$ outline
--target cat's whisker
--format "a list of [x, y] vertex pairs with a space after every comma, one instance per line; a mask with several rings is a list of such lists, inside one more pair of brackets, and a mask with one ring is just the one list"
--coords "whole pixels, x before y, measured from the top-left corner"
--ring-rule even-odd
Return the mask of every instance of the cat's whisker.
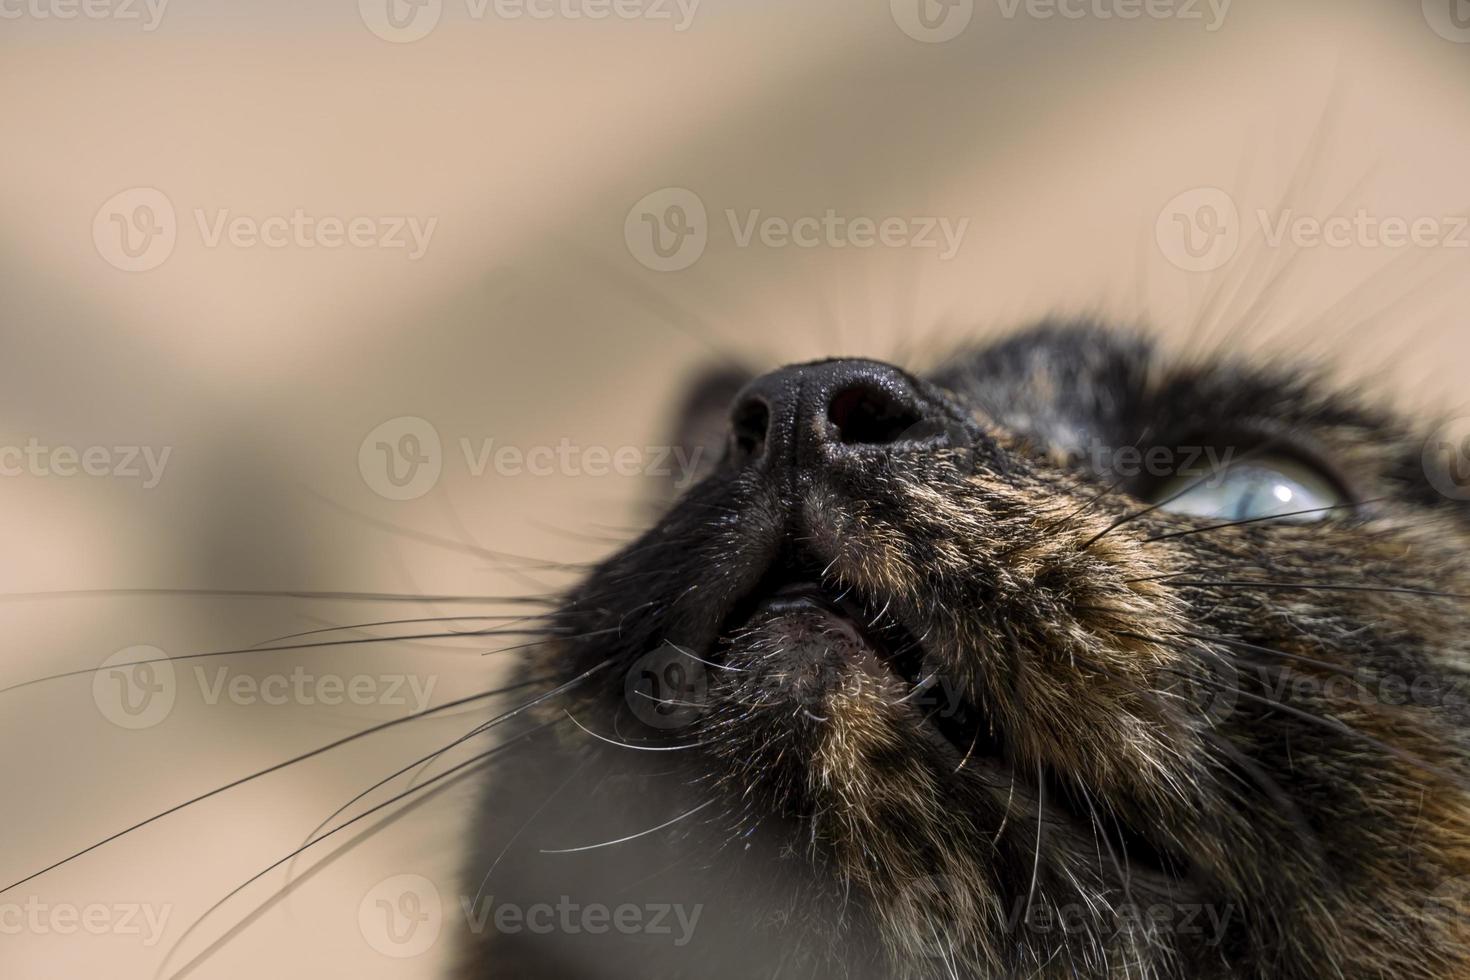
[[[1380, 497], [1367, 500], [1324, 507], [1307, 509], [1229, 522], [1165, 533], [1142, 539], [1140, 543], [1148, 544], [1226, 529], [1281, 521], [1290, 518], [1330, 513], [1344, 510], [1353, 511], [1367, 505], [1381, 502], [1389, 498]], [[1315, 523], [1304, 526], [1308, 528], [1326, 527], [1330, 525]]]
[[567, 787], [580, 778], [592, 760], [588, 758], [583, 760], [561, 784], [555, 788], [508, 840], [490, 864], [481, 880], [471, 904], [471, 909], [478, 906], [490, 879], [501, 861], [523, 834]]
[[503, 571], [565, 571], [581, 573], [592, 567], [587, 563], [572, 563], [521, 555], [489, 549], [396, 524], [351, 508], [315, 491], [308, 491], [312, 496], [325, 505], [342, 513], [361, 523], [407, 538], [438, 547], [490, 560], [500, 564]]
[[[445, 790], [464, 777], [471, 775], [501, 753], [516, 746], [516, 742], [508, 742], [481, 752], [416, 786], [405, 790], [352, 818], [281, 858], [243, 882], [212, 905], [191, 923], [170, 948], [154, 976], [162, 976], [174, 954], [195, 931], [216, 911], [255, 882], [300, 854], [380, 811], [411, 796], [418, 796], [417, 804], [433, 795], [435, 785]], [[237, 936], [265, 910], [288, 894], [291, 885], [289, 881], [286, 886], [249, 914], [198, 955], [168, 976], [168, 980], [182, 980], [229, 941]], [[414, 809], [413, 804], [366, 832], [369, 836]]]
[[1171, 578], [1169, 584], [1181, 587], [1212, 588], [1257, 588], [1265, 590], [1292, 590], [1376, 593], [1462, 600], [1470, 599], [1470, 595], [1436, 590], [1402, 587], [1359, 585], [1343, 583], [1314, 583], [1232, 580], [1213, 581], [1177, 579]]
[[718, 801], [711, 799], [663, 823], [631, 835], [612, 840], [570, 848], [550, 849], [538, 849], [541, 854], [561, 854], [578, 853], [624, 843], [650, 835], [674, 825], [696, 814]]
[[1414, 753], [1362, 732], [1336, 717], [1318, 714], [1287, 704], [1279, 699], [1255, 694], [1214, 678], [1172, 668], [1160, 668], [1196, 683], [1213, 684], [1215, 689], [1252, 702], [1270, 710], [1279, 711], [1297, 719], [1337, 732], [1403, 761], [1424, 772], [1449, 782], [1462, 791], [1470, 792], [1470, 778], [1453, 772], [1426, 760]]
[[[362, 630], [384, 626], [447, 622], [503, 622], [508, 625], [552, 618], [557, 614], [553, 612], [529, 616], [509, 614], [465, 616], [445, 616], [373, 621], [362, 623], [329, 626], [272, 637], [255, 645], [261, 647], [303, 637], [352, 630]], [[476, 635], [462, 631], [450, 631], [468, 635]]]
[[505, 596], [302, 590], [262, 590], [195, 588], [107, 588], [0, 593], [0, 602], [65, 599], [72, 598], [253, 598], [321, 601], [435, 603], [462, 603], [496, 605], [530, 604], [549, 607], [559, 601], [556, 595], [517, 595]]
[[113, 833], [67, 856], [0, 888], [0, 895], [8, 892], [125, 836], [196, 804], [236, 788], [388, 729], [506, 693], [545, 683], [545, 679], [534, 679], [470, 695], [368, 727], [226, 783], [167, 808], [145, 819]]
[[[577, 638], [558, 628], [548, 628], [536, 630], [501, 630], [494, 628], [478, 631], [430, 633], [408, 635], [374, 636], [283, 645], [246, 647], [140, 659], [117, 664], [106, 664], [95, 667], [77, 669], [29, 679], [0, 688], [0, 695], [32, 686], [73, 677], [85, 676], [147, 664], [321, 649], [326, 649], [382, 643], [401, 643], [411, 641], [471, 638], [481, 636], [537, 636], [545, 638]], [[521, 647], [511, 647], [488, 652], [495, 653]]]
[[581, 723], [571, 712], [564, 709], [565, 716], [579, 729], [589, 736], [610, 745], [639, 751], [656, 752], [665, 752], [682, 751], [713, 744], [710, 742], [699, 742], [670, 746], [644, 746], [614, 739], [591, 730]]
[[1210, 471], [1172, 494], [1145, 507], [1131, 512], [1117, 519], [1078, 547], [1080, 551], [1087, 551], [1097, 542], [1122, 527], [1136, 520], [1162, 509], [1191, 492], [1219, 477], [1220, 473], [1232, 465], [1246, 461], [1265, 452], [1269, 445], [1263, 444], [1253, 448], [1237, 457], [1221, 460], [1212, 464]]
[[[482, 732], [481, 724], [477, 724], [472, 730], [442, 747], [407, 764], [392, 772], [358, 793], [327, 816], [306, 836], [297, 852], [314, 842], [328, 825], [355, 804], [398, 777], [419, 766], [427, 766], [442, 756], [448, 751]], [[550, 721], [534, 726], [514, 736], [513, 741], [531, 735], [560, 722], [561, 718], [555, 718]], [[286, 872], [287, 883], [292, 879], [293, 856]], [[503, 720], [508, 720], [514, 715], [507, 713]], [[528, 707], [539, 702], [533, 701], [522, 707]], [[410, 789], [419, 784], [411, 782]]]

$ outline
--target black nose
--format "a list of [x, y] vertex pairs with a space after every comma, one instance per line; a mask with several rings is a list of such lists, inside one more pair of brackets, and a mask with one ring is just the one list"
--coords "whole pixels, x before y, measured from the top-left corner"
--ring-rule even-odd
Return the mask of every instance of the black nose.
[[731, 456], [739, 465], [790, 466], [800, 470], [858, 447], [934, 440], [955, 427], [936, 400], [925, 396], [914, 381], [899, 369], [881, 362], [842, 358], [786, 367], [762, 376], [749, 383], [734, 399], [731, 416]]

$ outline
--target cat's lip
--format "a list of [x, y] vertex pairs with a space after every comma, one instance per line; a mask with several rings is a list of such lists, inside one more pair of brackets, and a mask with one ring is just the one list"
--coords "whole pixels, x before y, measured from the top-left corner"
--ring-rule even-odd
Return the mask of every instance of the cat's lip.
[[735, 643], [755, 632], [796, 645], [809, 644], [813, 634], [825, 634], [818, 645], [822, 656], [834, 659], [850, 672], [884, 677], [903, 686], [897, 701], [912, 707], [917, 723], [966, 758], [1001, 757], [1002, 746], [986, 716], [952, 679], [940, 676], [921, 642], [893, 611], [893, 603], [882, 597], [865, 596], [852, 587], [826, 583], [789, 566], [776, 565], [759, 585], [735, 604], [722, 623], [708, 656], [718, 662], [721, 644]]

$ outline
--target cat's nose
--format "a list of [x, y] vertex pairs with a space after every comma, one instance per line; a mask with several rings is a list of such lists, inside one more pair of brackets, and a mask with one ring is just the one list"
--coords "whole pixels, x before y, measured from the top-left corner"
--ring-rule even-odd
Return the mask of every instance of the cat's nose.
[[881, 362], [856, 359], [835, 359], [785, 367], [764, 375], [747, 384], [734, 399], [731, 411], [731, 458], [742, 466], [761, 466], [771, 471], [789, 468], [797, 472], [835, 460], [862, 447], [917, 442], [933, 443], [955, 428], [937, 401], [922, 394], [919, 384], [898, 368]]

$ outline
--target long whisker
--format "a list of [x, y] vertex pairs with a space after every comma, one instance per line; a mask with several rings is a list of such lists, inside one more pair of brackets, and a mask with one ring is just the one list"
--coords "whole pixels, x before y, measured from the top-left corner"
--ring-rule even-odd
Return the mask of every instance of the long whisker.
[[570, 563], [537, 558], [484, 548], [479, 546], [402, 526], [361, 512], [338, 502], [316, 491], [308, 492], [320, 502], [361, 522], [395, 534], [438, 547], [485, 558], [524, 570], [584, 572], [590, 566], [585, 563]]
[[[308, 844], [318, 831], [337, 816], [379, 788], [418, 766], [433, 762], [455, 747], [512, 719], [527, 710], [571, 690], [612, 663], [615, 658], [609, 658], [570, 680], [512, 709], [476, 725], [462, 735], [430, 753], [410, 762], [379, 780], [356, 795], [327, 817], [308, 837]], [[561, 720], [557, 719], [529, 730], [525, 735], [537, 731]]]
[[569, 711], [565, 711], [566, 717], [578, 728], [588, 735], [610, 745], [641, 751], [660, 752], [681, 751], [700, 747], [711, 743], [708, 742], [698, 742], [672, 746], [642, 746], [632, 743], [617, 740], [600, 734], [588, 728], [578, 721]]
[[334, 632], [365, 629], [393, 625], [402, 625], [438, 622], [504, 622], [508, 624], [520, 622], [529, 622], [548, 618], [553, 612], [527, 616], [512, 614], [464, 616], [445, 616], [373, 621], [369, 622], [345, 625], [336, 625], [276, 636], [260, 642], [258, 647], [304, 637]]
[[1186, 587], [1217, 588], [1254, 588], [1290, 590], [1357, 592], [1394, 594], [1463, 600], [1470, 599], [1470, 595], [1415, 588], [1359, 585], [1336, 583], [1299, 583], [1241, 580], [1208, 581], [1199, 580], [1162, 579], [1167, 584]]
[[1182, 631], [1176, 634], [1203, 642], [1217, 644], [1248, 652], [1252, 652], [1313, 666], [1344, 677], [1355, 677], [1352, 670], [1341, 665], [1291, 652], [1224, 637]]
[[[444, 790], [458, 781], [444, 782], [460, 774], [465, 777], [500, 753], [516, 745], [513, 741], [488, 749], [458, 764], [417, 786], [406, 790], [375, 806], [278, 860], [251, 877], [219, 900], [194, 921], [173, 945], [155, 975], [162, 975], [174, 953], [211, 914], [250, 885], [305, 850], [326, 840], [366, 818], [412, 795], [420, 794], [420, 799], [415, 801], [415, 806], [434, 794], [428, 791], [437, 784]], [[286, 887], [170, 976], [169, 980], [177, 980], [192, 972], [211, 955], [246, 928], [258, 915], [285, 895], [290, 887], [290, 882]], [[414, 807], [409, 807], [366, 833], [374, 833]]]
[[1380, 502], [1389, 498], [1373, 498], [1375, 499], [1324, 507], [1301, 510], [1171, 532], [1142, 539], [1142, 543], [1146, 544], [1225, 529], [1275, 521], [1295, 517], [1328, 513], [1343, 510], [1355, 510], [1366, 505]]
[[[1351, 670], [1338, 664], [1286, 651], [1229, 638], [1185, 631], [1177, 631], [1168, 635], [1190, 638], [1206, 644], [1217, 644], [1228, 647], [1284, 659], [1316, 667], [1338, 675], [1351, 678], [1355, 676]], [[1110, 630], [1116, 635], [1147, 642], [1162, 642], [1177, 649], [1192, 649], [1187, 645], [1161, 640], [1137, 633], [1119, 630]]]
[[181, 802], [100, 840], [1, 888], [3, 894], [123, 837], [193, 805], [248, 783], [390, 728], [508, 692], [544, 682], [538, 679], [467, 696], [427, 709], [371, 726], [226, 783], [216, 788]]
[[545, 606], [556, 602], [555, 597], [530, 595], [500, 596], [297, 590], [256, 590], [189, 588], [112, 588], [0, 593], [0, 601], [44, 600], [70, 598], [155, 597], [278, 598], [327, 601], [505, 604], [532, 604]]
[[1086, 551], [1094, 544], [1114, 531], [1132, 522], [1164, 507], [1203, 485], [1208, 481], [1217, 477], [1221, 471], [1236, 463], [1245, 461], [1255, 455], [1259, 455], [1267, 447], [1263, 444], [1234, 459], [1225, 460], [1214, 464], [1209, 472], [1169, 496], [1146, 507], [1129, 513], [1117, 519], [1080, 546], [1079, 550]]
[[[307, 834], [301, 845], [303, 847], [313, 842], [330, 823], [358, 802], [371, 794], [376, 790], [416, 767], [430, 763], [442, 756], [446, 752], [479, 733], [480, 729], [477, 724], [476, 729], [440, 748], [405, 765], [389, 774], [358, 793], [327, 816]], [[534, 734], [552, 725], [560, 723], [560, 717], [532, 727], [521, 733], [517, 739]], [[286, 875], [288, 883], [292, 877], [292, 865], [288, 865]]]
[[1470, 779], [1428, 761], [1413, 753], [1362, 732], [1335, 717], [1314, 714], [1276, 699], [1254, 694], [1219, 681], [1172, 668], [1161, 668], [1196, 682], [1208, 682], [1213, 680], [1216, 688], [1260, 705], [1270, 710], [1281, 712], [1303, 721], [1338, 732], [1397, 758], [1423, 771], [1451, 783], [1461, 790], [1470, 790]]
[[0, 688], [1, 694], [48, 682], [79, 676], [92, 675], [105, 671], [146, 664], [182, 661], [209, 658], [341, 647], [358, 645], [483, 636], [528, 636], [555, 637], [568, 636], [565, 632], [549, 628], [538, 630], [501, 630], [492, 628], [478, 631], [427, 633], [423, 634], [364, 637], [272, 646], [259, 646], [141, 659], [124, 663], [77, 669], [30, 679]]
[[475, 894], [471, 907], [477, 907], [487, 885], [494, 871], [501, 861], [524, 832], [536, 821], [547, 808], [569, 785], [580, 777], [592, 761], [590, 757], [581, 762], [567, 779], [560, 784], [525, 821], [506, 843], [489, 866]]
[[576, 853], [620, 844], [652, 834], [678, 823], [714, 804], [717, 800], [711, 799], [672, 819], [649, 829], [617, 839], [578, 847], [559, 849], [540, 849], [540, 853], [547, 854], [557, 854]]

